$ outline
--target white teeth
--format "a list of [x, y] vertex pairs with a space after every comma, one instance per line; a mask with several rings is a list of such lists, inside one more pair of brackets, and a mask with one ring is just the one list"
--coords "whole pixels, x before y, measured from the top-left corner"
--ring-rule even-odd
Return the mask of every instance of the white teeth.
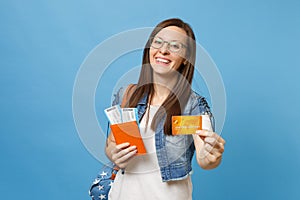
[[170, 61], [160, 58], [155, 59], [159, 62], [167, 63], [171, 62]]

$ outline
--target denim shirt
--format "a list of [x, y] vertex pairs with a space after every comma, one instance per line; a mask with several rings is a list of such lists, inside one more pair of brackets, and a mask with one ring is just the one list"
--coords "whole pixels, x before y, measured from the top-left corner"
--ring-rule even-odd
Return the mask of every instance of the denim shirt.
[[[155, 143], [158, 162], [160, 169], [162, 181], [166, 182], [167, 181], [181, 180], [186, 178], [190, 174], [192, 170], [191, 164], [195, 149], [194, 143], [192, 135], [179, 135], [173, 136], [164, 134], [164, 128], [165, 116], [159, 123], [155, 131]], [[207, 103], [205, 98], [192, 91], [188, 101], [181, 115], [195, 115], [208, 114], [211, 120], [213, 131], [214, 129], [214, 123], [213, 116]], [[146, 111], [148, 99], [148, 95], [145, 95], [139, 102], [137, 106], [139, 121], [141, 119]], [[121, 104], [122, 98], [124, 93], [124, 89], [122, 87], [115, 96], [115, 100], [114, 100], [112, 105]]]

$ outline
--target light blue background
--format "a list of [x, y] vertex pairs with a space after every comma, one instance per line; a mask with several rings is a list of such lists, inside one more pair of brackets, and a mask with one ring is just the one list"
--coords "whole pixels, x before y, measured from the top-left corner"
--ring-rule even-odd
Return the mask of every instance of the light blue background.
[[[180, 17], [191, 24], [196, 34], [197, 40], [209, 53], [219, 68], [223, 78], [227, 94], [227, 117], [222, 135], [227, 141], [223, 164], [219, 168], [211, 171], [203, 171], [194, 164], [195, 171], [193, 176], [194, 190], [194, 199], [300, 199], [300, 156], [299, 95], [300, 87], [299, 81], [300, 67], [299, 53], [300, 39], [300, 4], [298, 0], [274, 1], [245, 0], [189, 1], [144, 1], [73, 1], [67, 0], [37, 1], [5, 0], [0, 2], [0, 43], [1, 49], [0, 56], [0, 117], [1, 123], [0, 148], [1, 162], [0, 183], [1, 199], [89, 199], [87, 191], [101, 164], [87, 152], [77, 135], [72, 116], [72, 90], [77, 71], [86, 56], [97, 44], [111, 36], [125, 30], [148, 26], [155, 26], [158, 22], [171, 17]], [[126, 58], [121, 63], [125, 69], [138, 65], [141, 61], [140, 54], [136, 53]]]

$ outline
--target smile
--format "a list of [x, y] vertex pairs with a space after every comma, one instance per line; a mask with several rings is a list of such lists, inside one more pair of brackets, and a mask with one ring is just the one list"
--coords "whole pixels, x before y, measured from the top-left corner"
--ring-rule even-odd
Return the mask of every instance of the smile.
[[167, 59], [158, 57], [155, 59], [157, 63], [169, 64], [171, 61]]

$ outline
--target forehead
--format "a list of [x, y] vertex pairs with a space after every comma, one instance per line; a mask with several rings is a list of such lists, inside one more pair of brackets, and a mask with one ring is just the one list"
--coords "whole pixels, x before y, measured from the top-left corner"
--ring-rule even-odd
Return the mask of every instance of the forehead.
[[175, 40], [179, 41], [184, 42], [187, 40], [187, 35], [184, 29], [180, 28], [176, 26], [168, 26], [159, 31], [156, 35], [158, 37], [160, 37], [165, 40]]

